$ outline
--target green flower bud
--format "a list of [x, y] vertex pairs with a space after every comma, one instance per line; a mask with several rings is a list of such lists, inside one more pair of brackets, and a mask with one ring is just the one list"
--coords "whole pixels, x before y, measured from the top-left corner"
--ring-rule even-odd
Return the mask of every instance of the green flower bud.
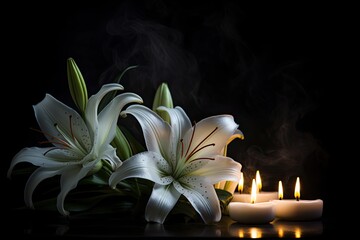
[[116, 152], [117, 154], [121, 160], [124, 160], [132, 156], [132, 150], [130, 145], [124, 134], [123, 134], [121, 130], [117, 125], [116, 130], [116, 134], [112, 142], [113, 147], [117, 148], [116, 149]]
[[157, 108], [160, 106], [164, 106], [169, 108], [173, 108], [173, 103], [171, 94], [169, 89], [167, 83], [162, 83], [158, 88], [155, 95], [153, 103], [153, 108], [152, 106], [153, 111], [154, 111], [159, 114], [159, 115], [163, 120], [169, 122], [170, 124], [170, 118], [166, 112], [162, 111], [158, 111]]
[[88, 97], [86, 85], [82, 75], [78, 67], [75, 62], [71, 57], [67, 61], [67, 74], [69, 87], [72, 98], [74, 102], [81, 112], [83, 113], [85, 110], [88, 99]]

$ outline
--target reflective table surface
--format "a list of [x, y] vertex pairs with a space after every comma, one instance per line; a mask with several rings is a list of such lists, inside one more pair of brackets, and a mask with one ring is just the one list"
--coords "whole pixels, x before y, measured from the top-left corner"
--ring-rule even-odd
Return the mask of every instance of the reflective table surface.
[[38, 237], [69, 239], [69, 238], [110, 239], [145, 238], [149, 238], [153, 239], [160, 238], [206, 238], [204, 239], [214, 238], [308, 238], [320, 239], [329, 236], [324, 219], [313, 221], [295, 222], [275, 220], [268, 224], [254, 225], [248, 225], [240, 224], [234, 221], [228, 216], [224, 215], [220, 222], [208, 225], [196, 222], [171, 222], [162, 224], [150, 223], [137, 219], [130, 219], [125, 216], [88, 217], [83, 217], [79, 216], [68, 218], [56, 215], [31, 211], [25, 213], [22, 211], [14, 211], [7, 223], [7, 227], [2, 226], [3, 230], [13, 236], [20, 236], [28, 238], [40, 238]]

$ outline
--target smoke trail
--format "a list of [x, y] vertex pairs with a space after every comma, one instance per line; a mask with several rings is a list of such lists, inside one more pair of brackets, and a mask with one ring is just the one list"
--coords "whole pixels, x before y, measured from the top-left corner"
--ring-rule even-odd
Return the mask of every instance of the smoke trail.
[[196, 98], [199, 82], [199, 74], [196, 60], [193, 55], [184, 48], [184, 43], [183, 34], [179, 31], [173, 28], [166, 26], [146, 17], [141, 8], [132, 2], [124, 2], [119, 9], [118, 13], [114, 19], [110, 21], [107, 27], [108, 34], [111, 36], [107, 44], [108, 51], [113, 58], [114, 64], [103, 76], [102, 81], [110, 81], [114, 76], [128, 67], [135, 65], [139, 67], [127, 73], [122, 82], [126, 86], [126, 90], [140, 93], [145, 100], [146, 105], [151, 106], [154, 94], [157, 87], [163, 82], [167, 82], [177, 105], [183, 105], [189, 102], [196, 103]]
[[[306, 122], [309, 117], [318, 107], [318, 89], [313, 89], [312, 63], [303, 52], [297, 52], [296, 49], [304, 48], [310, 43], [302, 43], [303, 35], [296, 35], [293, 39], [288, 37], [277, 21], [270, 21], [277, 12], [270, 12], [260, 8], [253, 8], [230, 1], [222, 3], [210, 3], [190, 6], [176, 2], [155, 1], [136, 3], [125, 1], [119, 7], [117, 14], [107, 27], [110, 38], [106, 45], [105, 52], [112, 57], [114, 64], [102, 77], [102, 81], [111, 81], [117, 73], [134, 64], [139, 67], [126, 74], [123, 80], [126, 90], [137, 92], [144, 97], [146, 105], [150, 106], [157, 86], [162, 82], [168, 82], [173, 95], [175, 105], [179, 105], [185, 108], [191, 118], [195, 120], [212, 115], [227, 113], [234, 116], [245, 136], [245, 140], [230, 147], [229, 154], [236, 160], [242, 163], [245, 177], [249, 179], [253, 177], [256, 170], [260, 170], [264, 181], [264, 188], [275, 190], [278, 179], [283, 181], [285, 191], [291, 192], [292, 187], [291, 182], [297, 176], [302, 176], [314, 185], [323, 184], [309, 173], [320, 171], [326, 162], [328, 156]], [[286, 29], [286, 34], [298, 34], [299, 26], [295, 25], [293, 33]], [[287, 17], [296, 19], [289, 10]]]

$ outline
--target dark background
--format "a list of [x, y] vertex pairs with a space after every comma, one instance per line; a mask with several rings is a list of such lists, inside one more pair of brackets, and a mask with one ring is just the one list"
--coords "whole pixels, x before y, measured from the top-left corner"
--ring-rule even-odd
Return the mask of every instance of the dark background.
[[129, 66], [135, 65], [139, 67], [128, 72], [121, 83], [127, 91], [136, 92], [144, 98], [144, 104], [150, 107], [157, 86], [162, 82], [168, 82], [175, 105], [182, 106], [192, 120], [198, 121], [205, 117], [224, 113], [233, 115], [246, 139], [242, 141], [235, 140], [230, 146], [229, 155], [242, 164], [247, 185], [255, 175], [255, 171], [260, 169], [264, 190], [276, 190], [278, 179], [283, 181], [286, 197], [291, 199], [296, 176], [300, 176], [302, 199], [324, 199], [324, 219], [327, 224], [325, 229], [330, 232], [330, 224], [334, 223], [333, 175], [330, 168], [336, 159], [338, 149], [334, 137], [334, 124], [340, 114], [334, 114], [338, 107], [335, 91], [339, 87], [329, 78], [335, 69], [328, 62], [338, 61], [335, 57], [338, 13], [333, 6], [282, 2], [278, 4], [262, 2], [247, 4], [230, 1], [195, 2], [187, 1], [107, 1], [81, 4], [70, 2], [56, 1], [51, 3], [30, 3], [15, 5], [7, 9], [12, 15], [3, 20], [5, 62], [3, 82], [5, 95], [3, 102], [6, 110], [3, 114], [5, 142], [1, 167], [3, 198], [7, 209], [23, 205], [22, 189], [5, 177], [11, 158], [23, 147], [36, 145], [39, 135], [29, 129], [37, 126], [32, 107], [49, 93], [68, 105], [73, 106], [67, 85], [66, 60], [70, 57], [74, 58], [87, 81], [89, 95], [96, 93], [103, 83], [112, 81], [114, 76]]

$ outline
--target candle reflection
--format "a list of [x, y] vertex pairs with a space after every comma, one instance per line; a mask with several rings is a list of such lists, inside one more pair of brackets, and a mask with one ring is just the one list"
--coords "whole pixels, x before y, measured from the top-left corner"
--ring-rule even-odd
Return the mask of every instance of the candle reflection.
[[284, 237], [284, 231], [282, 227], [279, 227], [278, 232], [278, 237], [280, 238]]
[[276, 220], [272, 223], [279, 238], [285, 237], [298, 238], [320, 235], [323, 233], [323, 225], [321, 221], [299, 222], [297, 222], [285, 221]]
[[321, 221], [313, 221], [305, 222], [301, 221], [297, 222], [275, 220], [269, 224], [263, 225], [251, 225], [236, 223], [229, 224], [228, 234], [231, 236], [242, 238], [271, 238], [275, 237], [282, 238], [298, 238], [318, 236], [322, 235], [323, 231], [323, 225]]
[[297, 238], [301, 238], [301, 229], [297, 227], [296, 227], [294, 232], [295, 236], [293, 237]]
[[242, 238], [265, 238], [274, 236], [274, 229], [272, 225], [273, 224], [261, 225], [250, 225], [235, 223], [234, 223], [229, 226], [229, 231], [228, 229], [230, 236], [232, 236]]
[[239, 231], [238, 235], [240, 238], [244, 238], [245, 237], [243, 229], [239, 229]]
[[253, 238], [260, 238], [262, 237], [262, 233], [260, 228], [258, 228], [252, 227], [254, 228], [250, 228], [250, 237]]

